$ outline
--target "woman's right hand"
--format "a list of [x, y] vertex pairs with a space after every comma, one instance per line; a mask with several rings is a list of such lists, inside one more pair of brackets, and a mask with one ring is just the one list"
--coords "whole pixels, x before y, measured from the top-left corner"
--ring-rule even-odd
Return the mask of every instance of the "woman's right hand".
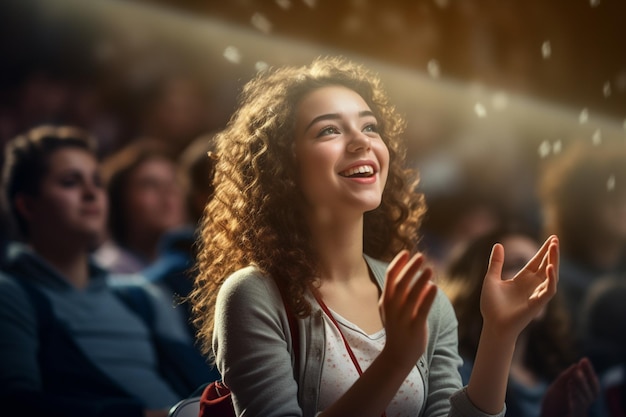
[[388, 354], [393, 361], [410, 369], [426, 350], [428, 336], [427, 317], [437, 292], [437, 287], [430, 280], [432, 276], [432, 268], [425, 266], [424, 256], [419, 253], [410, 257], [409, 252], [405, 250], [399, 253], [390, 264], [387, 270], [385, 284], [379, 304], [379, 308], [386, 333], [386, 344], [381, 354]]

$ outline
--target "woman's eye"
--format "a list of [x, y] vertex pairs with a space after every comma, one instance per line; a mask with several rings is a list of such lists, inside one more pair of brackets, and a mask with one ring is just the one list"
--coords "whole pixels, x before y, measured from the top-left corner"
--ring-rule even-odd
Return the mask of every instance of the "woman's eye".
[[73, 177], [68, 177], [66, 178], [61, 178], [59, 182], [60, 185], [64, 187], [69, 188], [75, 186], [79, 183], [79, 180], [77, 178]]
[[323, 128], [320, 132], [319, 131], [318, 137], [325, 136], [325, 135], [338, 134], [339, 133], [338, 129], [332, 126], [331, 126]]
[[378, 126], [375, 124], [369, 124], [364, 127], [363, 131], [366, 132], [378, 133]]

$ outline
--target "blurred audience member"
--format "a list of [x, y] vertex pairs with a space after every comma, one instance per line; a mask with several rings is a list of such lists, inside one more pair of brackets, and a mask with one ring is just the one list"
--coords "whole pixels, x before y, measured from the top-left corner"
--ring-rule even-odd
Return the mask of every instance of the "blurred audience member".
[[585, 303], [583, 329], [583, 349], [590, 358], [601, 377], [604, 399], [608, 413], [612, 417], [626, 417], [626, 276], [619, 277], [609, 277], [598, 279], [591, 286]]
[[186, 187], [186, 194], [188, 214], [189, 221], [196, 227], [203, 214], [205, 206], [213, 196], [214, 190], [213, 178], [214, 174], [215, 164], [217, 157], [213, 152], [214, 148], [213, 138], [214, 134], [208, 134], [200, 137], [190, 144], [181, 155], [179, 163]]
[[626, 277], [610, 277], [599, 279], [590, 287], [587, 298], [584, 304], [583, 339], [583, 348], [592, 360], [600, 373], [619, 365], [626, 364]]
[[108, 201], [100, 176], [94, 140], [83, 131], [70, 127], [51, 127], [43, 126], [17, 137], [7, 145], [3, 176], [4, 199], [25, 242], [12, 244], [0, 278], [0, 396], [3, 411], [13, 415], [81, 416], [166, 416], [171, 406], [211, 378], [211, 370], [204, 360], [173, 332], [177, 324], [154, 307], [148, 286], [112, 287], [108, 273], [90, 260], [90, 253], [105, 229]]
[[139, 125], [137, 134], [143, 137], [151, 137], [161, 142], [173, 157], [178, 157], [185, 148], [196, 138], [206, 131], [209, 110], [207, 97], [203, 93], [203, 86], [191, 75], [184, 73], [175, 73], [162, 76], [147, 84], [139, 94], [136, 111]]
[[128, 145], [105, 160], [103, 170], [111, 207], [109, 215], [109, 225], [110, 239], [97, 249], [95, 256], [97, 261], [104, 267], [114, 272], [125, 273], [139, 272], [157, 260], [159, 256], [159, 244], [165, 233], [183, 225], [186, 220], [184, 198], [177, 174], [177, 163], [159, 143], [148, 140], [140, 140]]
[[186, 299], [193, 286], [194, 269], [196, 256], [196, 244], [198, 226], [206, 204], [212, 197], [214, 189], [213, 180], [215, 156], [209, 152], [213, 149], [212, 136], [202, 136], [192, 143], [182, 154], [180, 160], [180, 169], [186, 195], [188, 212], [188, 222], [186, 226], [174, 229], [165, 233], [161, 240], [159, 247], [159, 257], [157, 261], [140, 272], [142, 276], [162, 289], [164, 298], [168, 300], [170, 308], [174, 303], [181, 319], [187, 327], [191, 337], [195, 337], [195, 329], [191, 322], [190, 317], [191, 312], [189, 304]]
[[[512, 363], [506, 400], [507, 417], [587, 416], [589, 408], [598, 395], [598, 380], [588, 359], [579, 359], [577, 353], [572, 350], [569, 320], [557, 294], [542, 313], [521, 333], [517, 341]], [[502, 243], [505, 249], [505, 258], [502, 273], [503, 280], [514, 279], [514, 274], [530, 260], [540, 246], [536, 237], [532, 234], [516, 227], [502, 227], [470, 242], [456, 259], [452, 260], [441, 285], [452, 301], [459, 323], [459, 351], [465, 362], [460, 370], [464, 383], [468, 383], [482, 328], [480, 301], [483, 280], [487, 271], [489, 255], [495, 243]]]
[[599, 145], [579, 141], [571, 144], [554, 160], [549, 160], [540, 179], [539, 189], [543, 210], [545, 234], [558, 234], [561, 245], [561, 260], [559, 290], [573, 319], [573, 326], [578, 331], [584, 319], [582, 305], [590, 287], [597, 278], [605, 276], [624, 276], [626, 272], [626, 146], [622, 143], [603, 143]]
[[14, 78], [10, 88], [0, 92], [4, 96], [0, 101], [0, 142], [4, 142], [21, 132], [33, 126], [48, 124], [60, 124], [78, 126], [96, 134], [99, 155], [110, 153], [118, 144], [121, 127], [119, 118], [111, 109], [100, 90], [97, 77], [86, 69], [51, 63], [40, 63], [28, 68]]

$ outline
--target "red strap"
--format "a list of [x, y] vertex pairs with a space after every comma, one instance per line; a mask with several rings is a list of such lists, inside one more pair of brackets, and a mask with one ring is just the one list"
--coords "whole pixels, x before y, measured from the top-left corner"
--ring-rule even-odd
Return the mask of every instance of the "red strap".
[[[347, 340], [343, 334], [336, 320], [317, 292], [313, 291], [315, 297], [318, 303], [324, 312], [330, 319], [337, 329], [342, 338], [347, 351], [353, 363], [359, 374], [359, 376], [363, 374], [362, 370]], [[383, 411], [382, 417], [386, 417], [385, 411]]]
[[299, 331], [297, 323], [297, 319], [288, 302], [286, 296], [282, 290], [280, 290], [281, 296], [288, 319], [288, 323], [290, 330], [295, 360], [295, 366], [297, 371], [299, 364], [299, 355], [300, 351], [299, 340]]

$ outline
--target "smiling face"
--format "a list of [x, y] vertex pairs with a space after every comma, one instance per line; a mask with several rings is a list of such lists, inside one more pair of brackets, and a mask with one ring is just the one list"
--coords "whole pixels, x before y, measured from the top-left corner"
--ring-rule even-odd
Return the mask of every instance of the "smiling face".
[[361, 213], [372, 210], [380, 205], [389, 167], [389, 152], [377, 130], [377, 121], [369, 106], [358, 93], [343, 86], [327, 86], [312, 91], [301, 100], [297, 109], [294, 149], [298, 173], [298, 183], [307, 203], [307, 207], [313, 211], [332, 212], [352, 208]]
[[69, 147], [57, 150], [48, 157], [48, 170], [41, 183], [37, 195], [33, 196], [23, 196], [24, 203], [21, 207], [22, 213], [28, 223], [31, 236], [37, 236], [57, 243], [63, 240], [77, 239], [87, 244], [94, 244], [105, 230], [108, 204], [105, 192], [100, 177], [97, 160], [92, 154], [82, 149]]

